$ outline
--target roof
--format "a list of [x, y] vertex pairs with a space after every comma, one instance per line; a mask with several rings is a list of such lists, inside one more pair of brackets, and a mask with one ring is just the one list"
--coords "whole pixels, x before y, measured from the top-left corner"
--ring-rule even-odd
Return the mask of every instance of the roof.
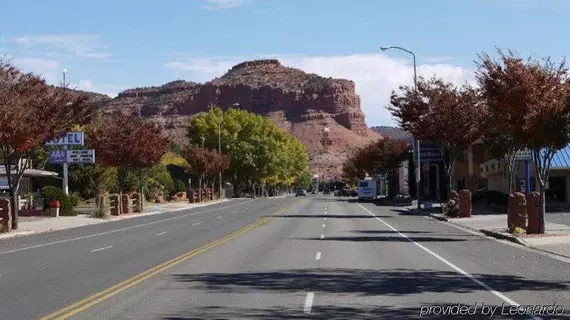
[[551, 169], [570, 169], [570, 144], [564, 148], [556, 152], [552, 160], [551, 165]]
[[[26, 177], [54, 177], [59, 176], [57, 172], [50, 171], [37, 169], [26, 169], [23, 176]], [[6, 176], [6, 170], [4, 166], [0, 166], [0, 176]]]

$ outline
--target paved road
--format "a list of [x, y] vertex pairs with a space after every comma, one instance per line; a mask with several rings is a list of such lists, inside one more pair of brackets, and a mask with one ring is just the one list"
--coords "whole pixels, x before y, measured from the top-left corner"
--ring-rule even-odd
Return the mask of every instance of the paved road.
[[224, 236], [280, 208], [283, 204], [291, 202], [291, 197], [253, 200], [236, 200], [199, 208], [94, 225], [8, 240], [0, 240], [0, 319], [31, 319], [38, 318], [70, 304], [84, 297], [102, 290], [159, 264]]
[[549, 222], [563, 224], [570, 226], [570, 212], [550, 212], [546, 214], [546, 220]]
[[[166, 319], [175, 320], [200, 319], [441, 319], [435, 306], [461, 303], [472, 306], [467, 312], [475, 311], [477, 316], [468, 319], [490, 319], [481, 315], [483, 302], [486, 306], [506, 306], [495, 310], [495, 319], [528, 319], [528, 316], [499, 316], [500, 311], [507, 312], [510, 304], [551, 305], [555, 303], [570, 309], [570, 270], [567, 263], [516, 246], [473, 234], [425, 217], [402, 214], [395, 208], [353, 203], [333, 198], [309, 197], [293, 200], [289, 208], [262, 225], [223, 244], [184, 261], [160, 274], [121, 292], [75, 315], [72, 319]], [[570, 319], [568, 314], [557, 317], [541, 317], [545, 319]], [[419, 316], [423, 305], [425, 314], [431, 309], [432, 315]]]

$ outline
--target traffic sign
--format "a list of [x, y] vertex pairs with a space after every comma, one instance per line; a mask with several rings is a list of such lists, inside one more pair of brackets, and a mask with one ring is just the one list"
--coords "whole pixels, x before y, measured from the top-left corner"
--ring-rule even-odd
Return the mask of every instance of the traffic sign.
[[95, 150], [93, 149], [87, 149], [83, 150], [67, 150], [67, 162], [70, 163], [94, 163], [95, 161]]
[[69, 132], [59, 139], [46, 142], [46, 146], [58, 146], [79, 145], [84, 145], [84, 132]]
[[527, 160], [531, 160], [532, 159], [532, 155], [531, 150], [527, 149], [525, 149], [518, 151], [515, 155], [515, 161]]
[[67, 150], [56, 150], [54, 151], [49, 151], [48, 158], [48, 162], [52, 164], [56, 164], [65, 163], [67, 162]]

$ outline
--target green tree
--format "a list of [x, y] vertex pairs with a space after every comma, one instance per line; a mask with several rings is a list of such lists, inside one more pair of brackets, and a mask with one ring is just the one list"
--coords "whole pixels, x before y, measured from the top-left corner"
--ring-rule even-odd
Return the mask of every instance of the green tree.
[[230, 163], [228, 168], [225, 172], [225, 176], [234, 186], [234, 192], [238, 193], [238, 185], [243, 182], [250, 188], [254, 189], [259, 188], [262, 192], [266, 186], [287, 186], [293, 184], [296, 178], [306, 170], [308, 162], [308, 156], [304, 147], [298, 140], [285, 131], [279, 128], [270, 120], [259, 115], [244, 110], [230, 109], [224, 112], [218, 108], [214, 108], [207, 113], [203, 113], [193, 118], [188, 135], [191, 144], [201, 145], [203, 136], [204, 148], [217, 150], [218, 146], [218, 130], [220, 130], [220, 135], [222, 151], [230, 157]]

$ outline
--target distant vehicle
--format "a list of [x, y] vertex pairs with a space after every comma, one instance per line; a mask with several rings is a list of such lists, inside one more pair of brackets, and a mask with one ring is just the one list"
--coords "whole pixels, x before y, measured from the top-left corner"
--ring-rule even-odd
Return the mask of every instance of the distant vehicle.
[[358, 201], [371, 200], [375, 200], [379, 194], [380, 188], [380, 181], [376, 179], [362, 179], [364, 180], [359, 180], [358, 185]]
[[298, 189], [296, 192], [296, 197], [301, 196], [307, 197], [306, 196], [306, 190], [302, 189]]

